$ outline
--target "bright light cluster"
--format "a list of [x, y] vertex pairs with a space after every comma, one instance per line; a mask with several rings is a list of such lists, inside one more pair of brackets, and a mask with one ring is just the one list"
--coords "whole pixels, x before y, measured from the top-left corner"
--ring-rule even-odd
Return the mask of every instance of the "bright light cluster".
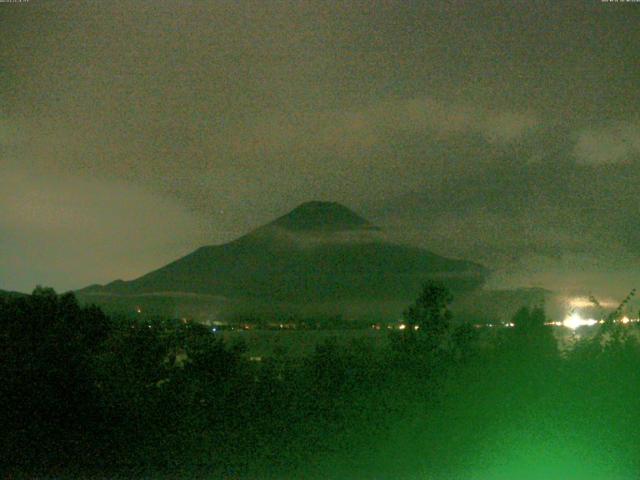
[[[605, 319], [598, 320], [591, 318], [585, 319], [581, 317], [581, 315], [575, 312], [566, 317], [562, 322], [552, 322], [547, 325], [563, 326], [574, 330], [580, 327], [585, 326], [592, 326], [596, 324], [601, 324], [605, 323]], [[614, 320], [614, 323], [621, 323], [623, 324], [636, 323], [640, 321], [639, 319], [632, 319], [626, 316], [624, 316], [618, 320]]]
[[573, 330], [583, 326], [592, 326], [598, 323], [598, 321], [592, 318], [588, 319], [583, 319], [576, 311], [563, 320], [562, 325]]
[[[567, 300], [568, 303], [571, 308], [585, 308], [594, 307], [595, 305], [592, 299], [588, 297], [574, 297]], [[599, 299], [598, 303], [601, 307], [612, 308], [616, 307], [618, 305], [615, 301], [607, 299]]]

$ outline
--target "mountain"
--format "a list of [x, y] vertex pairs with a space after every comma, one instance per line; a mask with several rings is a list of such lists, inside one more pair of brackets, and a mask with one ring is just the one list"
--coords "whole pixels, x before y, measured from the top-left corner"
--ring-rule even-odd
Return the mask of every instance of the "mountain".
[[0, 298], [11, 298], [22, 297], [26, 297], [29, 295], [24, 293], [13, 291], [0, 290]]
[[403, 304], [415, 298], [423, 282], [428, 279], [439, 279], [456, 291], [467, 291], [481, 285], [487, 272], [483, 266], [471, 262], [446, 258], [417, 247], [390, 242], [383, 230], [338, 203], [314, 201], [302, 204], [287, 214], [227, 244], [202, 247], [171, 263], [131, 281], [118, 280], [103, 286], [92, 286], [77, 292], [81, 297], [104, 301], [108, 297], [179, 298], [181, 304], [197, 302], [215, 303], [217, 309], [229, 309], [231, 305], [271, 305], [308, 306], [321, 304], [332, 307], [354, 303], [367, 304], [374, 302], [399, 302]]
[[334, 202], [326, 202], [312, 201], [303, 204], [287, 214], [277, 219], [267, 226], [271, 228], [281, 228], [293, 231], [305, 232], [332, 232], [366, 230], [381, 230], [346, 207]]

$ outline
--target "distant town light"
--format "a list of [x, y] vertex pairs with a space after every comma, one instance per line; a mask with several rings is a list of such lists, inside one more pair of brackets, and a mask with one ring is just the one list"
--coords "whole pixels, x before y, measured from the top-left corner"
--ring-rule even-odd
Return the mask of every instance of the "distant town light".
[[576, 311], [569, 316], [566, 317], [562, 323], [565, 327], [575, 330], [582, 326], [590, 326], [594, 325], [599, 322], [594, 319], [583, 319]]

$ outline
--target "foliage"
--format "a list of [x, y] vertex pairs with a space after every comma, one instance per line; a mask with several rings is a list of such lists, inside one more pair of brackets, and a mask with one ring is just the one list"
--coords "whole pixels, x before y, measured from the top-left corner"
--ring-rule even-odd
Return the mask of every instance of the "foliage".
[[449, 306], [453, 298], [447, 287], [438, 282], [431, 281], [425, 283], [420, 294], [413, 304], [406, 309], [403, 314], [404, 322], [402, 331], [392, 336], [392, 340], [395, 350], [401, 353], [409, 354], [415, 357], [424, 355], [431, 356], [447, 348], [446, 342], [450, 333], [452, 315]]
[[447, 287], [440, 283], [434, 282], [429, 282], [425, 284], [421, 293], [413, 305], [412, 305], [405, 311], [404, 316], [406, 323], [408, 327], [417, 327], [422, 330], [422, 334], [438, 339], [448, 332], [449, 326], [452, 316], [449, 306], [453, 299], [451, 294]]
[[[540, 478], [554, 478], [556, 468], [579, 472], [562, 478], [584, 478], [585, 468], [598, 478], [624, 478], [610, 461], [636, 472], [640, 458], [635, 448], [640, 436], [634, 427], [640, 420], [640, 348], [635, 325], [627, 325], [614, 340], [605, 342], [596, 335], [574, 341], [574, 347], [559, 355], [556, 340], [541, 307], [520, 309], [513, 319], [514, 326], [491, 334], [465, 323], [455, 327], [448, 306], [451, 296], [442, 286], [427, 284], [405, 315], [406, 329], [399, 342], [377, 350], [358, 340], [345, 347], [337, 337], [324, 341], [306, 358], [292, 358], [284, 351], [258, 362], [250, 361], [243, 344], [231, 345], [203, 325], [174, 320], [108, 317], [95, 307], [80, 307], [72, 294], [57, 295], [52, 289], [38, 288], [31, 295], [0, 300], [0, 402], [0, 419], [5, 434], [0, 440], [1, 462], [13, 477], [62, 478], [180, 478], [184, 477], [233, 478], [402, 478], [467, 478], [472, 471], [480, 478], [525, 478], [533, 472]], [[594, 462], [606, 451], [606, 468]]]

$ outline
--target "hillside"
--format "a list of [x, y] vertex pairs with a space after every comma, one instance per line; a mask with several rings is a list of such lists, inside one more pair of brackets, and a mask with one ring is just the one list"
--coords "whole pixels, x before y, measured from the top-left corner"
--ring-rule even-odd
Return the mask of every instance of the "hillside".
[[411, 300], [426, 279], [439, 279], [455, 291], [467, 291], [480, 285], [486, 274], [485, 268], [473, 262], [446, 258], [417, 247], [398, 244], [387, 240], [382, 230], [342, 205], [325, 202], [309, 202], [301, 205], [289, 213], [227, 244], [202, 247], [171, 263], [131, 281], [116, 281], [104, 286], [91, 286], [78, 292], [82, 297], [131, 296], [207, 297], [226, 302], [237, 300], [248, 302], [297, 304], [359, 302], [367, 303]]

